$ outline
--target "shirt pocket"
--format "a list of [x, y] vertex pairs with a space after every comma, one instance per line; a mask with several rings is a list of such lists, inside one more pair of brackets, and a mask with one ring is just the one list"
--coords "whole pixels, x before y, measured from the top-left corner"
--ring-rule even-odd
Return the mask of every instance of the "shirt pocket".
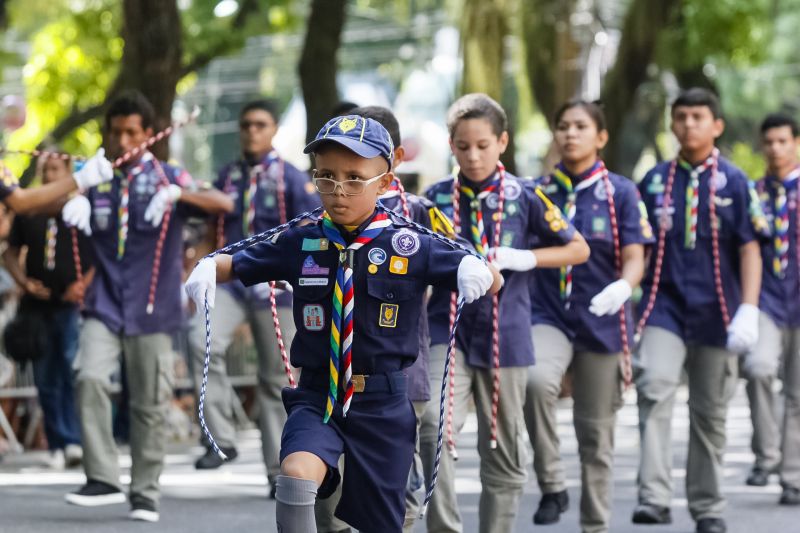
[[97, 201], [92, 208], [92, 232], [95, 234], [104, 234], [111, 231], [115, 226], [116, 221], [113, 219], [118, 216], [117, 210], [113, 207], [110, 201]]
[[[407, 335], [418, 321], [420, 305], [417, 297], [420, 293], [419, 287], [416, 281], [408, 279], [390, 279], [375, 277], [367, 278], [366, 330], [372, 334], [383, 336], [392, 336]], [[356, 308], [359, 306], [358, 298], [356, 294]]]
[[[715, 210], [719, 232], [719, 239], [726, 240], [733, 237], [736, 221], [736, 205], [733, 198], [725, 196], [717, 195], [715, 198]], [[700, 211], [698, 219], [698, 236], [709, 239], [712, 238], [710, 209], [707, 208]]]
[[328, 285], [303, 285], [295, 284], [293, 288], [293, 315], [298, 332], [315, 337], [322, 341], [330, 336], [330, 325], [331, 321], [333, 280], [325, 278], [318, 279], [327, 279]]
[[[154, 195], [146, 195], [132, 194], [130, 199], [129, 208], [129, 222], [138, 233], [151, 233], [160, 231], [161, 223], [154, 227], [151, 221], [145, 220], [145, 213]], [[165, 211], [164, 216], [167, 216]]]

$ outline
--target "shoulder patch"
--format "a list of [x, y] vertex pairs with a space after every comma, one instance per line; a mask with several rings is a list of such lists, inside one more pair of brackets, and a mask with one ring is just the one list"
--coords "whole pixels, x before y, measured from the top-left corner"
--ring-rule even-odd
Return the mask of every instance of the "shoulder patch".
[[449, 218], [440, 210], [434, 206], [429, 209], [429, 216], [431, 223], [431, 229], [435, 232], [446, 236], [450, 238], [455, 238], [455, 230]]

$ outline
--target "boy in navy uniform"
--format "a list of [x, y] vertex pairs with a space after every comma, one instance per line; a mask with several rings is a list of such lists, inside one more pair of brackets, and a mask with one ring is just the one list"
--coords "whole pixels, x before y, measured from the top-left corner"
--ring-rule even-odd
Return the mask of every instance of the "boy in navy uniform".
[[[452, 227], [447, 219], [434, 204], [425, 198], [406, 192], [401, 187], [399, 177], [395, 176], [387, 192], [381, 195], [379, 199], [384, 206], [398, 214], [405, 215], [418, 224], [450, 238], [454, 238]], [[417, 433], [424, 412], [431, 397], [431, 391], [429, 381], [429, 358], [430, 338], [427, 311], [427, 298], [420, 308], [419, 323], [419, 355], [413, 365], [406, 370], [408, 377], [408, 397], [412, 402], [417, 420]], [[402, 144], [399, 124], [391, 110], [380, 106], [366, 106], [352, 109], [349, 113], [375, 120], [387, 130], [394, 146], [393, 171], [404, 161], [405, 150]], [[409, 477], [409, 483], [406, 495], [406, 515], [404, 531], [411, 531], [415, 520], [419, 512], [419, 504], [417, 492], [422, 486], [423, 473], [419, 453], [418, 441], [414, 461]], [[326, 500], [318, 500], [316, 510], [317, 526], [321, 533], [333, 533], [347, 530], [348, 526], [333, 518], [333, 511], [338, 500], [340, 489], [336, 494]]]
[[[72, 214], [70, 222], [79, 227], [90, 225], [96, 273], [86, 295], [79, 351], [75, 364], [78, 402], [84, 450], [84, 467], [88, 482], [77, 491], [66, 495], [67, 503], [84, 506], [93, 506], [125, 502], [125, 497], [120, 488], [117, 448], [112, 433], [111, 377], [117, 369], [122, 354], [129, 384], [131, 417], [130, 440], [132, 460], [130, 494], [131, 520], [158, 521], [159, 479], [166, 450], [165, 416], [172, 394], [172, 344], [170, 334], [179, 329], [182, 315], [180, 295], [183, 251], [182, 220], [191, 212], [218, 214], [233, 209], [230, 200], [220, 192], [211, 190], [195, 192], [192, 178], [183, 170], [160, 162], [148, 151], [116, 171], [112, 181], [89, 190], [86, 196], [73, 197], [63, 210]], [[154, 112], [150, 103], [137, 91], [119, 96], [109, 107], [105, 119], [105, 142], [112, 157], [117, 157], [141, 143], [151, 135]], [[162, 232], [162, 223], [170, 215], [166, 232]]]
[[[686, 489], [690, 513], [697, 523], [697, 533], [718, 533], [727, 530], [722, 515], [725, 502], [720, 490], [727, 406], [735, 391], [737, 379], [737, 355], [752, 347], [758, 336], [758, 303], [762, 265], [756, 233], [766, 228], [761, 209], [744, 173], [718, 154], [714, 144], [724, 128], [718, 99], [710, 91], [695, 88], [683, 92], [672, 105], [672, 130], [682, 147], [677, 161], [661, 163], [647, 173], [639, 187], [657, 238], [648, 273], [642, 284], [641, 321], [645, 325], [634, 362], [639, 407], [641, 450], [639, 473], [639, 503], [633, 514], [633, 523], [670, 523], [671, 486], [671, 420], [675, 396], [684, 368], [688, 376], [689, 392], [690, 434], [686, 474]], [[734, 315], [726, 325], [727, 313]]]
[[[238, 280], [224, 285], [211, 318], [214, 335], [212, 345], [212, 364], [209, 369], [209, 387], [220, 392], [210, 396], [206, 408], [206, 419], [224, 453], [231, 459], [236, 456], [232, 402], [238, 402], [226, 373], [225, 353], [233, 339], [234, 331], [245, 321], [249, 322], [258, 355], [258, 381], [257, 396], [262, 443], [262, 452], [273, 494], [275, 477], [279, 472], [278, 454], [280, 433], [286, 417], [281, 400], [281, 391], [287, 379], [275, 336], [275, 330], [269, 300], [270, 290], [269, 283], [246, 289]], [[319, 199], [308, 176], [281, 158], [273, 148], [272, 141], [278, 129], [279, 115], [276, 104], [268, 100], [258, 100], [244, 105], [239, 118], [241, 146], [244, 156], [222, 168], [213, 186], [229, 196], [234, 204], [234, 211], [217, 220], [217, 248], [270, 229], [318, 206]], [[205, 352], [203, 312], [198, 312], [193, 319], [190, 340], [194, 361], [196, 387], [199, 391]], [[291, 297], [287, 292], [277, 294], [278, 311], [284, 342], [290, 346], [294, 331], [291, 315]], [[223, 462], [208, 446], [206, 454], [195, 463], [198, 469], [218, 468]]]
[[[508, 143], [507, 118], [501, 106], [485, 94], [469, 94], [457, 100], [447, 113], [451, 148], [460, 166], [459, 173], [432, 186], [426, 194], [444, 213], [461, 219], [460, 234], [484, 254], [495, 258], [495, 266], [504, 272], [505, 286], [499, 297], [499, 403], [494, 400], [493, 337], [493, 300], [487, 297], [464, 309], [463, 323], [458, 330], [452, 431], [460, 431], [468, 412], [470, 398], [474, 399], [478, 418], [478, 449], [481, 459], [480, 468], [481, 492], [479, 514], [481, 532], [507, 532], [513, 528], [519, 498], [526, 480], [525, 464], [523, 406], [528, 366], [534, 363], [530, 329], [529, 277], [534, 267], [557, 267], [586, 261], [590, 252], [586, 242], [562, 216], [558, 208], [538, 189], [498, 168], [498, 162]], [[455, 464], [451, 454], [444, 453], [441, 459], [440, 481], [430, 505], [427, 522], [430, 531], [462, 531], [455, 490]], [[438, 370], [444, 364], [450, 319], [450, 293], [446, 287], [434, 287], [429, 307], [431, 330], [431, 384], [439, 383]], [[437, 437], [438, 411], [431, 406], [424, 415], [420, 435], [422, 460], [429, 481]], [[458, 213], [454, 209], [454, 185], [460, 197]], [[496, 223], [501, 218], [501, 235], [496, 235]], [[534, 241], [542, 248], [531, 251]], [[505, 204], [500, 204], [501, 185]]]
[[[762, 146], [767, 162], [767, 175], [755, 184], [771, 229], [771, 239], [762, 241], [763, 274], [760, 301], [759, 336], [758, 343], [743, 359], [742, 370], [746, 380], [753, 427], [752, 447], [756, 462], [747, 480], [748, 485], [765, 486], [771, 472], [778, 472], [783, 490], [779, 503], [786, 505], [800, 505], [800, 279], [797, 234], [798, 194], [800, 130], [796, 121], [788, 115], [775, 114], [767, 116], [761, 127]], [[779, 429], [773, 383], [783, 364], [783, 390], [785, 398], [782, 433]]]
[[472, 301], [490, 289], [497, 290], [502, 280], [480, 260], [391, 217], [375, 201], [388, 190], [392, 177], [393, 146], [386, 130], [374, 120], [351, 115], [330, 120], [306, 149], [317, 157], [314, 182], [326, 209], [323, 219], [311, 225], [295, 227], [233, 255], [220, 255], [200, 261], [187, 283], [187, 291], [200, 306], [206, 293], [212, 306], [215, 283], [238, 277], [246, 286], [275, 279], [288, 280], [294, 288], [294, 317], [298, 330], [291, 348], [292, 364], [302, 369], [298, 388], [283, 390], [288, 417], [281, 441], [281, 472], [277, 480], [277, 522], [279, 532], [315, 532], [314, 500], [331, 494], [339, 482], [338, 461], [343, 453], [347, 464], [337, 517], [364, 532], [401, 532], [405, 513], [404, 493], [414, 451], [415, 419], [408, 397], [405, 371], [418, 356], [418, 313], [427, 284], [444, 285]]

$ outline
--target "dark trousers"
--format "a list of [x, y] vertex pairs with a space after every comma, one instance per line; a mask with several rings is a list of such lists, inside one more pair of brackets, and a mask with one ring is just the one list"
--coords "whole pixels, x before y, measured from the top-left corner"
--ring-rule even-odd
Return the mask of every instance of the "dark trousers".
[[68, 306], [45, 311], [47, 334], [49, 341], [49, 350], [33, 362], [34, 380], [38, 393], [39, 402], [43, 412], [45, 432], [50, 450], [63, 449], [67, 444], [80, 444], [80, 426], [75, 405], [72, 366], [77, 351], [79, 330], [79, 312], [76, 306]]

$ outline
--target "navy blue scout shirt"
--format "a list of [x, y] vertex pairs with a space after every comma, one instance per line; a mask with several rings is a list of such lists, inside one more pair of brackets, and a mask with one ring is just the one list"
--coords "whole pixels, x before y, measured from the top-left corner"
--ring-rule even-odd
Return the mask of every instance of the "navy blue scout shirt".
[[[686, 192], [690, 172], [684, 163], [677, 166], [668, 215], [664, 259], [656, 303], [647, 325], [662, 327], [681, 337], [685, 342], [724, 347], [727, 337], [715, 286], [709, 206], [709, 182], [712, 172], [710, 167], [701, 174], [698, 218], [697, 241], [694, 249], [686, 249], [684, 245], [686, 225], [685, 218]], [[720, 222], [719, 241], [721, 276], [727, 306], [732, 317], [741, 301], [739, 277], [739, 248], [757, 238], [756, 224], [762, 227], [765, 223], [756, 198], [744, 173], [724, 158], [720, 157], [716, 180], [716, 214]], [[664, 201], [664, 194], [671, 162], [661, 162], [648, 172], [639, 186], [655, 235], [658, 236]], [[640, 313], [645, 309], [652, 284], [656, 255], [655, 246], [647, 273], [642, 283], [643, 297], [640, 303]]]
[[[763, 273], [759, 308], [765, 313], [780, 327], [800, 327], [800, 284], [797, 255], [797, 223], [798, 181], [797, 177], [786, 183], [773, 176], [768, 176], [756, 182], [756, 187], [773, 239], [763, 239], [761, 247], [763, 266]], [[779, 277], [774, 270], [773, 264], [777, 257], [774, 241], [775, 203], [778, 188], [781, 184], [786, 190], [789, 222], [788, 239], [789, 243], [788, 264], [783, 278]]]
[[[219, 172], [214, 187], [228, 195], [234, 201], [234, 210], [224, 216], [224, 232], [226, 244], [232, 244], [251, 236], [245, 233], [245, 224], [249, 205], [245, 205], [250, 184], [251, 171], [257, 173], [257, 186], [254, 202], [253, 230], [255, 234], [269, 230], [281, 224], [278, 197], [278, 174], [283, 171], [284, 195], [287, 221], [303, 213], [314, 210], [320, 205], [320, 199], [307, 174], [282, 159], [273, 150], [256, 163], [243, 160], [234, 161], [223, 167]], [[241, 282], [235, 281], [220, 285], [240, 301], [249, 297], [264, 306], [269, 298], [262, 298], [254, 291], [247, 291]], [[291, 304], [291, 295], [282, 291], [276, 299], [280, 305], [287, 306]]]
[[[419, 355], [419, 311], [427, 285], [441, 285], [452, 291], [457, 288], [457, 268], [466, 253], [421, 233], [403, 223], [396, 221], [354, 254], [354, 336], [352, 354], [354, 374], [369, 374], [391, 372], [409, 367]], [[314, 224], [290, 229], [269, 240], [250, 247], [233, 255], [233, 274], [247, 286], [271, 280], [286, 280], [293, 285], [293, 311], [297, 332], [291, 347], [291, 361], [293, 366], [325, 373], [329, 371], [332, 299], [339, 254], [335, 246], [324, 236], [321, 219]], [[339, 229], [346, 239], [347, 231]]]
[[[117, 259], [119, 238], [119, 213], [122, 174], [117, 170], [112, 181], [90, 189], [86, 194], [92, 206], [91, 228], [96, 270], [96, 274], [85, 299], [85, 315], [101, 320], [115, 334], [134, 335], [172, 332], [180, 326], [182, 320], [181, 299], [183, 241], [182, 237], [183, 219], [195, 212], [178, 203], [173, 209], [162, 252], [153, 314], [146, 314], [155, 251], [161, 225], [155, 227], [144, 219], [145, 212], [161, 181], [160, 175], [154, 170], [151, 153], [145, 153], [140, 162], [125, 166], [124, 171], [130, 176], [128, 232], [124, 255], [121, 260]], [[170, 182], [185, 188], [193, 187], [193, 180], [185, 170], [161, 163], [163, 169]]]
[[0, 164], [0, 201], [5, 200], [18, 186], [18, 181], [17, 179], [8, 167], [1, 163]]
[[[423, 299], [419, 317], [419, 357], [407, 371], [408, 377], [408, 396], [411, 401], [430, 401], [429, 363], [430, 341], [430, 334], [427, 310], [427, 299]], [[442, 220], [443, 215], [437, 210], [433, 203], [424, 198], [411, 194], [405, 193], [411, 220], [427, 228], [452, 237], [450, 229], [449, 221]], [[404, 214], [399, 190], [392, 190], [379, 199], [386, 208], [400, 214]], [[443, 223], [446, 227], [442, 228]]]
[[[575, 345], [576, 349], [604, 353], [616, 353], [622, 350], [619, 317], [616, 313], [609, 316], [597, 317], [589, 311], [590, 300], [611, 283], [619, 279], [616, 268], [614, 245], [605, 184], [602, 178], [592, 183], [582, 181], [596, 169], [593, 167], [578, 177], [569, 176], [576, 191], [574, 226], [584, 237], [592, 250], [588, 262], [575, 266], [572, 271], [572, 291], [567, 309], [560, 293], [561, 268], [535, 269], [532, 278], [532, 324], [548, 324], [561, 330]], [[654, 240], [653, 233], [635, 184], [620, 175], [609, 173], [617, 216], [621, 247], [633, 244], [651, 244]], [[562, 211], [568, 199], [568, 191], [548, 174], [535, 181]], [[632, 342], [633, 322], [630, 304], [626, 304], [629, 334]]]
[[[533, 184], [506, 173], [505, 186], [505, 204], [499, 245], [521, 249], [530, 249], [532, 240], [537, 237], [542, 246], [567, 244], [574, 237], [575, 228], [564, 221], [559, 209]], [[504, 285], [499, 295], [500, 351], [500, 367], [528, 366], [534, 364], [533, 349], [530, 333], [530, 298], [529, 285], [531, 272], [503, 271]], [[492, 368], [492, 296], [485, 296], [479, 300], [465, 306], [457, 332], [457, 346], [464, 354], [469, 365], [482, 368]], [[435, 287], [428, 307], [432, 344], [448, 343], [451, 293], [446, 288]], [[435, 184], [426, 191], [426, 196], [449, 217], [453, 214], [452, 196], [453, 178], [447, 178]], [[490, 247], [495, 247], [497, 240], [494, 235], [498, 196], [493, 191], [481, 202], [485, 230]], [[469, 200], [461, 193], [460, 200], [461, 236], [472, 244]], [[482, 185], [488, 186], [493, 180], [488, 178]]]

